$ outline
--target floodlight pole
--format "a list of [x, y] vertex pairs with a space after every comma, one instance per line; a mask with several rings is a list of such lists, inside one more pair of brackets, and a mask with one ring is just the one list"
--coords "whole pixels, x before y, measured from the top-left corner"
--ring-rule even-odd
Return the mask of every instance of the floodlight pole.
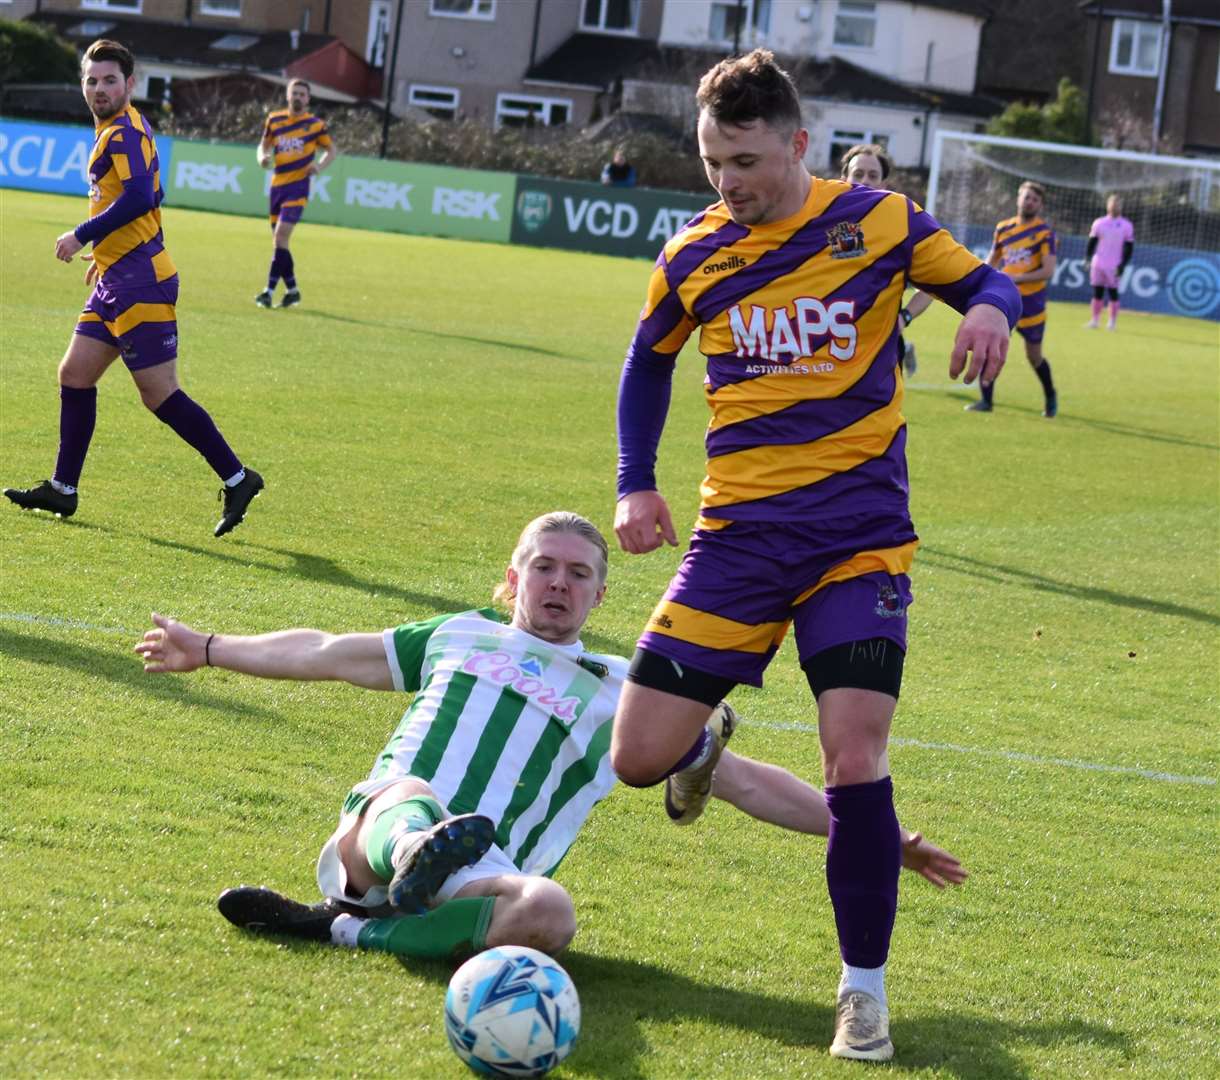
[[387, 152], [388, 138], [391, 115], [391, 105], [399, 46], [401, 36], [404, 6], [404, 0], [398, 0], [398, 7], [395, 26], [394, 39], [390, 53], [390, 62], [383, 88], [385, 96], [385, 107], [383, 119], [380, 158], [385, 159]]

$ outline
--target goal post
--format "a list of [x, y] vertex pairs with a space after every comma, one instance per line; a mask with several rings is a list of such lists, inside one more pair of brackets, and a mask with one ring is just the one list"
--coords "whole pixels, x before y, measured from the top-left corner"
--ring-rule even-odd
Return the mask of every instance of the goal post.
[[1014, 216], [1017, 190], [1023, 180], [1036, 180], [1048, 190], [1044, 215], [1058, 236], [1058, 263], [1048, 291], [1050, 300], [1086, 302], [1092, 297], [1085, 251], [1091, 222], [1104, 214], [1107, 196], [1117, 193], [1135, 229], [1135, 253], [1119, 284], [1125, 308], [1220, 321], [1220, 161], [1169, 156], [939, 130], [934, 140], [926, 209], [960, 241], [985, 258], [996, 222]]

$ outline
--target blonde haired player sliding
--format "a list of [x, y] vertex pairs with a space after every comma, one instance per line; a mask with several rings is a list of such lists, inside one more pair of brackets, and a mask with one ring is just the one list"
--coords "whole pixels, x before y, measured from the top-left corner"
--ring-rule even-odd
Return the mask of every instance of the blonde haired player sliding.
[[[415, 956], [446, 957], [501, 944], [521, 944], [556, 954], [566, 946], [577, 929], [572, 898], [551, 877], [592, 809], [615, 785], [608, 755], [612, 717], [628, 664], [623, 658], [587, 652], [578, 637], [588, 615], [606, 594], [607, 546], [596, 526], [575, 514], [557, 511], [532, 520], [522, 532], [499, 592], [513, 608], [509, 624], [487, 609], [446, 614], [376, 633], [332, 635], [305, 628], [249, 637], [204, 633], [159, 615], [136, 649], [150, 673], [187, 672], [210, 665], [265, 678], [342, 680], [368, 688], [416, 695], [366, 780], [351, 789], [317, 866], [324, 903], [307, 907], [265, 888], [240, 887], [222, 893], [218, 906], [227, 919], [244, 928]], [[762, 820], [805, 833], [826, 834], [829, 822], [823, 795], [784, 770], [725, 752], [710, 792]], [[903, 834], [904, 864], [938, 885], [965, 879], [958, 860], [918, 836]]]

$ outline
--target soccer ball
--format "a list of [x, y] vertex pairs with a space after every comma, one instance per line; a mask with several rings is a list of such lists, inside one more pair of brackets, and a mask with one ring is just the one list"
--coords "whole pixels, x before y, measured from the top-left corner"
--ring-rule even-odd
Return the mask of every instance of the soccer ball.
[[476, 1072], [491, 1076], [540, 1077], [570, 1054], [580, 1028], [580, 1006], [577, 991], [570, 977], [559, 964], [541, 951], [519, 946], [504, 946], [486, 950], [464, 963], [451, 978], [445, 998], [445, 1029], [455, 1053]]

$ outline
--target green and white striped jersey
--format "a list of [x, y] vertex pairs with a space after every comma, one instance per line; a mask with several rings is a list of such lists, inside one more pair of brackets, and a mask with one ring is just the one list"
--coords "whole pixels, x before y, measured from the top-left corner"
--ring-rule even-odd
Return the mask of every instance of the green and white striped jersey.
[[594, 805], [612, 789], [616, 779], [608, 759], [612, 720], [628, 665], [623, 657], [586, 654], [580, 644], [555, 645], [501, 622], [495, 612], [473, 610], [385, 630], [382, 638], [396, 689], [417, 693], [392, 737], [378, 758], [368, 779], [414, 776], [427, 781], [451, 814], [479, 812], [497, 823], [496, 843], [524, 873], [550, 875], [566, 853]]

